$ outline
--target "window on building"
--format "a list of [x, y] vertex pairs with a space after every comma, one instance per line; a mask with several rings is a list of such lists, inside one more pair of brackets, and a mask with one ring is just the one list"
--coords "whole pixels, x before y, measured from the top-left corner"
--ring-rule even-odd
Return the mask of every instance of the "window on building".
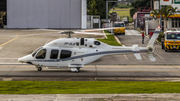
[[172, 18], [172, 28], [175, 28], [180, 27], [180, 18]]
[[60, 50], [51, 50], [50, 60], [51, 59], [57, 59], [59, 51]]
[[61, 59], [66, 58], [72, 57], [71, 56], [72, 52], [67, 50], [62, 50], [61, 53], [60, 57]]
[[36, 56], [36, 59], [45, 59], [46, 55], [46, 49], [43, 49], [39, 51]]

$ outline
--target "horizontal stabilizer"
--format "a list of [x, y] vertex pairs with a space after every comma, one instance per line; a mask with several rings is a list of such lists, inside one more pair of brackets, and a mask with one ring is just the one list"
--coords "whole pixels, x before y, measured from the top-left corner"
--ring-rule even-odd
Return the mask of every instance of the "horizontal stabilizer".
[[137, 58], [135, 59], [141, 60], [142, 59], [140, 53], [140, 47], [137, 46], [139, 45], [135, 45], [131, 46], [135, 49], [133, 49], [134, 56]]
[[154, 54], [148, 54], [148, 56], [150, 60], [151, 61], [155, 61], [157, 59], [152, 55]]

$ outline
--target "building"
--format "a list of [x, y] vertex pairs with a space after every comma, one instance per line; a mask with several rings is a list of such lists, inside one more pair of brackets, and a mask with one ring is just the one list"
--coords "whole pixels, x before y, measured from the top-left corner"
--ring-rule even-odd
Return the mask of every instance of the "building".
[[76, 29], [82, 28], [80, 29], [86, 28], [87, 15], [86, 11], [87, 5], [87, 0], [7, 0], [7, 28], [64, 28], [71, 29], [78, 28]]
[[[169, 29], [176, 29], [180, 30], [180, 0], [160, 0], [160, 5], [163, 6], [169, 6], [170, 5], [175, 8], [175, 7], [179, 8], [177, 9], [177, 13], [175, 13], [175, 14], [170, 16], [167, 21], [166, 24], [166, 28]], [[167, 30], [163, 27], [165, 26], [164, 20], [164, 16], [162, 14], [162, 27], [161, 25], [162, 29], [163, 30]], [[160, 15], [158, 16], [156, 16], [158, 22], [160, 23]], [[151, 16], [153, 16], [152, 14]]]
[[139, 7], [137, 12], [133, 15], [134, 25], [135, 30], [136, 28], [140, 28], [144, 29], [145, 25], [145, 23], [146, 17], [150, 17], [150, 11], [153, 9], [149, 7]]

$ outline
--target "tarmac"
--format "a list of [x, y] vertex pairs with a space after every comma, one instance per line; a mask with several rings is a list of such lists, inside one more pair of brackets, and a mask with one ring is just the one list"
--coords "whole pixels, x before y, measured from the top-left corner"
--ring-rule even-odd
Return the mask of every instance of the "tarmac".
[[26, 95], [0, 95], [0, 101], [179, 101], [180, 99], [180, 94], [172, 93], [174, 94], [170, 93], [172, 94], [46, 94], [30, 95], [32, 94]]
[[[168, 81], [179, 82], [180, 73], [180, 69], [179, 65], [148, 65], [150, 66], [144, 65], [139, 66], [134, 64], [130, 65], [112, 65], [104, 66], [93, 65], [92, 67], [84, 68], [78, 74], [70, 72], [69, 70], [45, 70], [41, 72], [37, 72], [37, 70], [28, 65], [24, 66], [28, 66], [24, 68], [22, 67], [25, 65], [19, 65], [17, 62], [17, 58], [25, 55], [31, 53], [35, 49], [40, 46], [44, 45], [48, 40], [52, 40], [56, 39], [60, 37], [66, 37], [66, 35], [59, 35], [59, 31], [55, 30], [55, 31], [51, 30], [47, 31], [33, 30], [34, 31], [26, 30], [1, 30], [0, 49], [3, 54], [0, 54], [0, 63], [3, 65], [0, 65], [0, 70], [1, 74], [0, 79], [2, 81], [9, 81], [32, 80], [39, 80], [39, 77], [44, 79], [42, 80], [49, 80], [53, 78], [47, 78], [52, 74], [49, 72], [53, 71], [53, 77], [57, 74], [61, 81], [65, 80], [66, 75], [71, 75], [67, 80], [82, 80], [82, 76], [86, 75], [85, 78], [89, 80], [107, 80], [111, 81], [115, 80], [120, 81]], [[180, 94], [174, 94], [169, 94], [47, 94], [25, 95], [8, 95], [0, 94], [0, 101], [155, 101], [153, 100], [160, 101], [180, 101]], [[94, 37], [95, 36], [89, 35], [88, 38]], [[101, 38], [104, 36], [97, 36], [96, 37]], [[38, 35], [30, 36], [33, 34], [37, 34]], [[44, 74], [47, 74], [47, 76], [43, 77]], [[111, 70], [107, 68], [112, 67]], [[16, 49], [11, 46], [17, 47]], [[56, 77], [54, 80], [58, 80]], [[106, 58], [103, 59], [107, 60]], [[6, 65], [2, 64], [5, 63]], [[110, 76], [107, 78], [105, 77]], [[18, 38], [15, 37], [18, 36]], [[86, 37], [88, 36], [83, 36]]]

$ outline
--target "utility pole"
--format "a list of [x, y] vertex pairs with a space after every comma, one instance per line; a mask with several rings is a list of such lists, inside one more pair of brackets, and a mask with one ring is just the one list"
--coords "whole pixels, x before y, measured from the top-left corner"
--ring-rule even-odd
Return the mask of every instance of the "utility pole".
[[153, 8], [151, 9], [154, 9], [154, 0], [153, 1]]
[[152, 10], [152, 0], [150, 0], [150, 7]]

